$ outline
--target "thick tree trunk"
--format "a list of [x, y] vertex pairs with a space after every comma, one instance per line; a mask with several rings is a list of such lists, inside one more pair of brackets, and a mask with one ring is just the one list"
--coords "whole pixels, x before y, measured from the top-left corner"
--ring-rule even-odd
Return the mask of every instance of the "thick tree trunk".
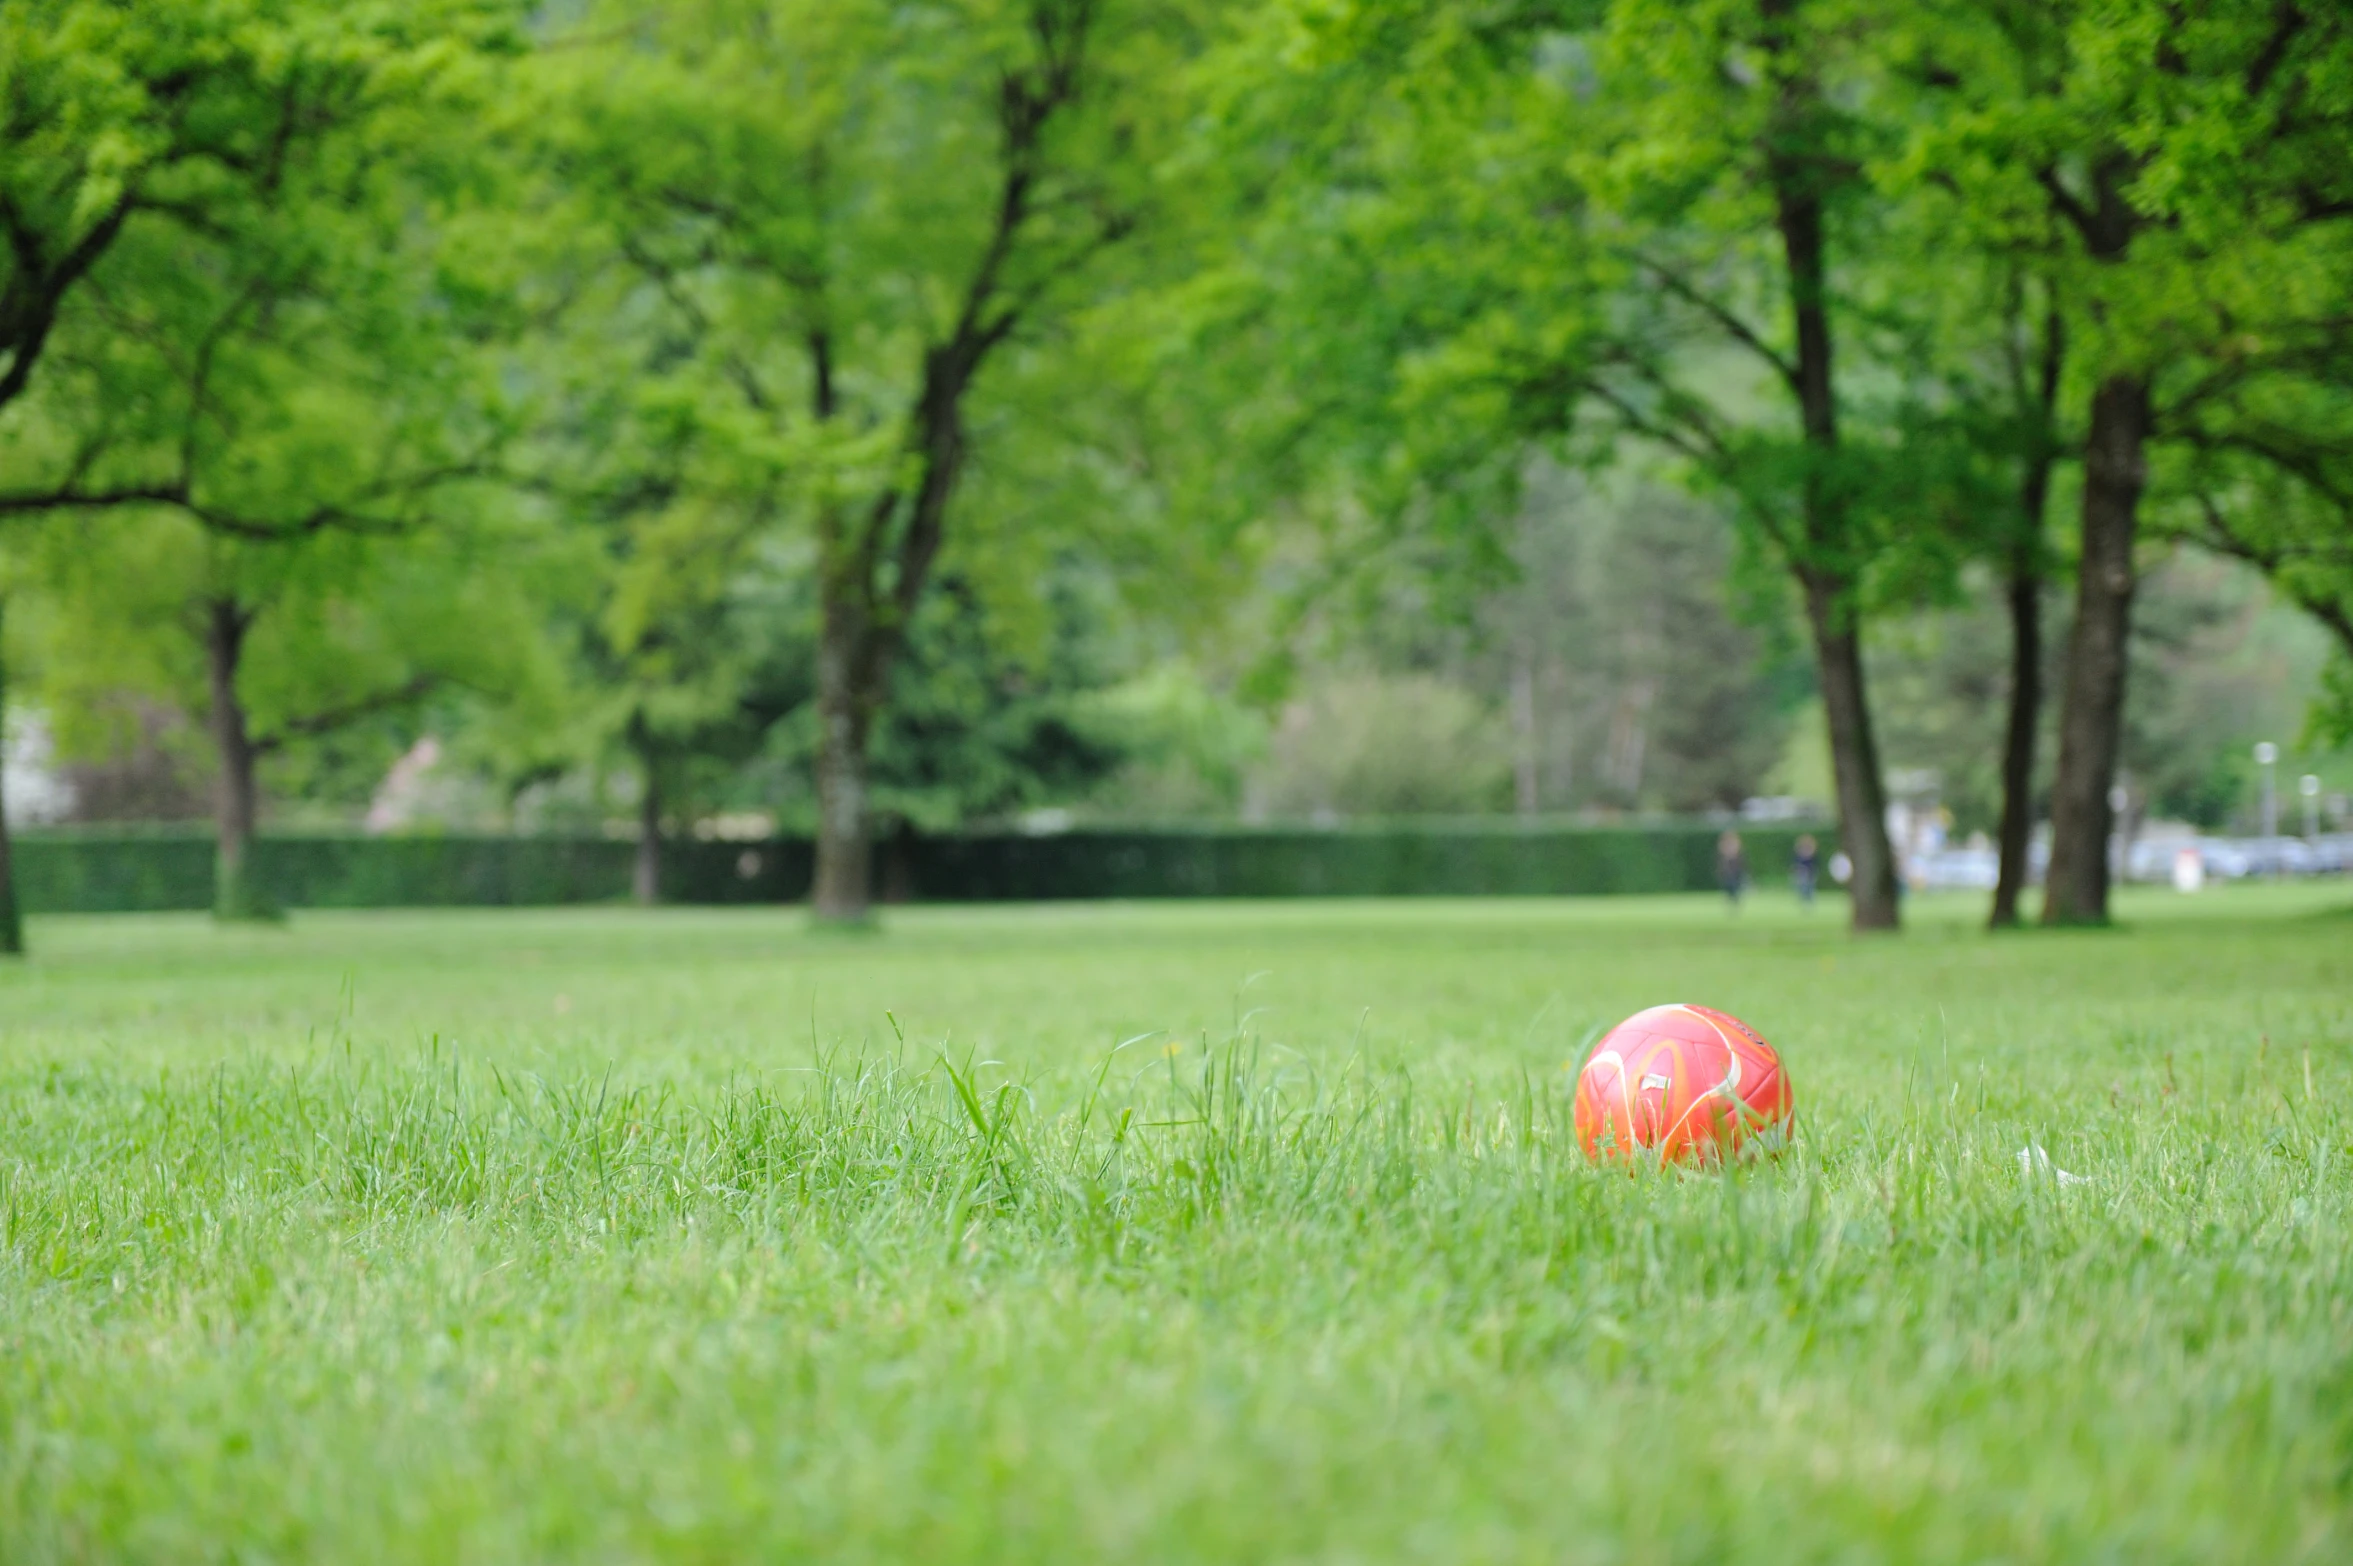
[[[2031, 872], [2029, 860], [2033, 815], [2033, 777], [2042, 688], [2041, 574], [2031, 546], [2022, 544], [2013, 555], [2008, 578], [2007, 601], [2012, 633], [2012, 679], [2002, 762], [2003, 802], [1998, 845], [1998, 876], [1989, 923], [1995, 929], [2018, 924], [2018, 904]], [[2039, 517], [2042, 510], [2037, 496], [2028, 514]]]
[[2150, 396], [2145, 378], [2121, 373], [2105, 380], [2095, 393], [2086, 447], [2077, 607], [2068, 652], [2060, 719], [2058, 766], [2052, 801], [2053, 840], [2043, 913], [2045, 924], [2100, 922], [2108, 917], [2110, 801], [2120, 744], [2127, 669], [2138, 504], [2146, 481], [2145, 446], [2150, 424]]
[[[818, 821], [812, 901], [814, 917], [825, 924], [860, 925], [872, 920], [874, 875], [868, 751], [874, 717], [883, 707], [889, 675], [943, 539], [945, 514], [962, 469], [964, 438], [958, 402], [971, 370], [949, 364], [954, 355], [933, 351], [918, 412], [920, 477], [910, 496], [892, 492], [880, 497], [854, 540], [843, 536], [839, 514], [821, 520], [819, 532], [821, 614], [815, 701], [820, 730], [816, 770]], [[893, 579], [878, 582], [872, 561], [892, 521], [904, 512], [905, 525], [892, 546]]]
[[4, 784], [4, 746], [6, 731], [6, 669], [4, 659], [5, 599], [0, 597], [0, 957], [23, 955], [21, 920], [14, 886], [11, 847], [6, 811]]
[[254, 877], [251, 852], [257, 817], [256, 767], [258, 756], [237, 689], [243, 642], [251, 620], [237, 603], [223, 599], [207, 605], [206, 643], [211, 705], [210, 719], [218, 761], [215, 917], [224, 920], [268, 919], [277, 911]]
[[638, 905], [650, 907], [659, 903], [662, 856], [661, 807], [658, 766], [650, 745], [641, 744], [636, 748], [641, 771], [641, 793], [638, 812], [638, 829], [633, 860], [632, 895]]
[[868, 741], [874, 705], [871, 675], [873, 629], [842, 583], [827, 583], [818, 651], [816, 705], [820, 732], [816, 768], [818, 814], [812, 906], [815, 918], [828, 923], [859, 924], [872, 917], [872, 851], [868, 797]]
[[1828, 723], [1841, 846], [1850, 863], [1851, 922], [1856, 930], [1895, 929], [1899, 922], [1896, 864], [1886, 825], [1886, 798], [1866, 696], [1859, 633], [1841, 585], [1810, 574], [1805, 581], [1806, 610], [1816, 649], [1819, 675]]

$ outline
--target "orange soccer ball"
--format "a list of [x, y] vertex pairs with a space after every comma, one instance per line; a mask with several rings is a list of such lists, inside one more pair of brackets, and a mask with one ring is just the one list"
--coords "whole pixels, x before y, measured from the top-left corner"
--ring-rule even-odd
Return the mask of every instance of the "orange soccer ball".
[[1628, 1018], [1600, 1040], [1582, 1066], [1576, 1087], [1575, 1128], [1581, 1147], [1594, 1158], [1712, 1161], [1755, 1151], [1778, 1153], [1787, 1142], [1793, 1106], [1790, 1082], [1777, 1052], [1743, 1021], [1707, 1007], [1675, 1004], [1653, 1007]]

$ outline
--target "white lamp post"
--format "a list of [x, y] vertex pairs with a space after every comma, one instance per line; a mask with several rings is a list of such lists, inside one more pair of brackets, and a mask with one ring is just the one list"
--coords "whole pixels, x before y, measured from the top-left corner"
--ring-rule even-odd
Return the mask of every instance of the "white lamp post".
[[2303, 799], [2304, 835], [2308, 841], [2316, 839], [2319, 834], [2319, 797], [2321, 790], [2321, 780], [2315, 775], [2307, 774], [2299, 780], [2299, 791]]
[[2256, 743], [2253, 749], [2253, 758], [2264, 770], [2262, 789], [2262, 836], [2268, 838], [2277, 837], [2277, 808], [2275, 764], [2278, 758], [2278, 747], [2273, 742], [2265, 741]]

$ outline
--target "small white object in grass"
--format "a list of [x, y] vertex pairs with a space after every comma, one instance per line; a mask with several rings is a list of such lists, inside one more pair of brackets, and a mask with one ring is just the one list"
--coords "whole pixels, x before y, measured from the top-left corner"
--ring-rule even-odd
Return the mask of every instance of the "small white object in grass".
[[2079, 1175], [2059, 1169], [2052, 1163], [2044, 1149], [2038, 1145], [2032, 1144], [2017, 1151], [2017, 1158], [2022, 1175], [2031, 1176], [2038, 1172], [2055, 1177], [2060, 1186], [2090, 1183], [2090, 1177]]

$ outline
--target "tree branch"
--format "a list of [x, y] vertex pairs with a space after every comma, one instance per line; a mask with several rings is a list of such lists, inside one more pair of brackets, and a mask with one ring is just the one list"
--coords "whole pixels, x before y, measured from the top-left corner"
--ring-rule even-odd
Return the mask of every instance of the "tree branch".
[[374, 694], [351, 703], [286, 721], [270, 734], [253, 737], [250, 743], [258, 754], [274, 754], [293, 740], [318, 737], [365, 718], [417, 701], [443, 683], [446, 677], [431, 672], [417, 676], [395, 688]]
[[185, 488], [176, 482], [171, 484], [135, 486], [89, 491], [70, 486], [50, 491], [0, 495], [0, 515], [59, 510], [96, 510], [140, 503], [186, 505]]
[[2055, 169], [2046, 165], [2035, 170], [2035, 176], [2054, 206], [2088, 244], [2092, 243], [2096, 224], [2093, 214], [2060, 180]]
[[[644, 249], [634, 236], [626, 236], [621, 243], [624, 256], [653, 282], [658, 291], [685, 317], [698, 338], [709, 339], [714, 335], [707, 315], [678, 282], [675, 268]], [[770, 400], [754, 369], [738, 355], [730, 351], [722, 353], [722, 366], [754, 409], [765, 414], [771, 410]]]
[[[13, 340], [3, 345], [11, 352], [7, 371], [0, 373], [0, 408], [5, 408], [21, 395], [46, 343], [63, 296], [109, 246], [132, 210], [133, 198], [126, 193], [54, 267], [38, 265], [25, 298], [15, 302], [6, 313], [13, 318], [6, 323]], [[4, 222], [20, 258], [38, 253], [38, 246], [24, 229], [12, 203], [0, 203], [0, 222]]]
[[2282, 0], [2274, 6], [2272, 32], [2248, 69], [2244, 78], [2244, 90], [2250, 99], [2260, 96], [2286, 58], [2292, 44], [2308, 21], [2300, 5]]
[[[913, 495], [903, 496], [896, 486], [879, 496], [855, 551], [856, 566], [870, 602], [877, 596], [874, 573], [887, 551], [894, 568], [886, 635], [899, 635], [916, 604], [943, 539], [945, 514], [966, 454], [961, 402], [987, 356], [1012, 334], [1033, 302], [1058, 274], [1054, 267], [1001, 303], [1017, 243], [1034, 214], [1045, 133], [1053, 118], [1075, 101], [1096, 0], [1072, 0], [1065, 6], [1042, 0], [1029, 13], [1040, 57], [1029, 69], [1007, 71], [1000, 81], [999, 106], [1003, 175], [994, 225], [968, 282], [958, 316], [945, 340], [925, 354], [923, 380], [910, 421], [907, 447], [920, 465]], [[1076, 266], [1108, 239], [1100, 239], [1066, 264]], [[896, 543], [886, 545], [887, 533], [898, 527]]]
[[1738, 343], [1748, 348], [1774, 370], [1793, 392], [1800, 386], [1797, 366], [1776, 350], [1726, 306], [1704, 294], [1685, 279], [1664, 265], [1637, 253], [1632, 258], [1637, 266], [1649, 271], [1670, 293], [1692, 305], [1715, 322]]

